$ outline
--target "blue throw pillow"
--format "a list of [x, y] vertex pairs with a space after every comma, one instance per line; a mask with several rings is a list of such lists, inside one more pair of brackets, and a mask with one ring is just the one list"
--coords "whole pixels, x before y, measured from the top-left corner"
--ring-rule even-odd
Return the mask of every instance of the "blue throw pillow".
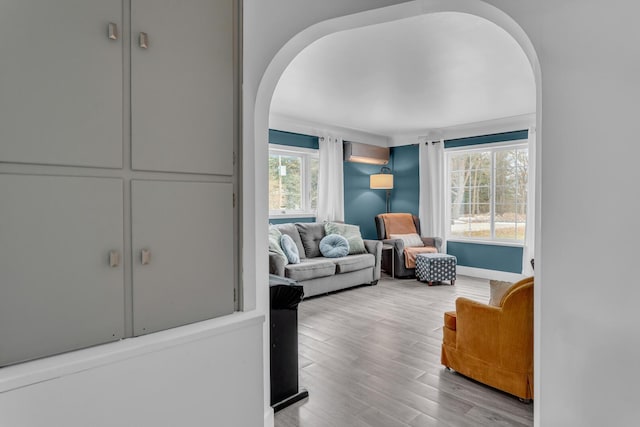
[[280, 241], [282, 249], [288, 260], [292, 264], [296, 264], [300, 262], [299, 252], [295, 243], [289, 235], [283, 234]]
[[334, 258], [343, 257], [349, 254], [349, 244], [348, 240], [344, 237], [338, 234], [330, 234], [322, 238], [319, 244], [320, 251], [324, 257], [330, 258]]

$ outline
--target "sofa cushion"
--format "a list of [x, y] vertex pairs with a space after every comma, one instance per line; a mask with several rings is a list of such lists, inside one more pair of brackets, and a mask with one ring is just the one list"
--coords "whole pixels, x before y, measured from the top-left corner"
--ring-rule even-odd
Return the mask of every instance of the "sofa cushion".
[[292, 223], [286, 223], [282, 224], [278, 224], [274, 225], [281, 233], [285, 235], [289, 235], [293, 240], [297, 247], [300, 258], [303, 259], [306, 257], [303, 245], [297, 227]]
[[320, 242], [320, 251], [324, 257], [331, 258], [335, 258], [344, 257], [348, 255], [349, 251], [349, 246], [348, 242], [346, 238], [337, 234], [331, 234], [324, 237]]
[[323, 277], [334, 275], [336, 270], [336, 266], [332, 261], [325, 258], [308, 258], [303, 260], [298, 264], [290, 264], [285, 267], [285, 277], [300, 281], [308, 280]]
[[295, 226], [297, 227], [304, 250], [307, 258], [310, 258], [322, 256], [319, 246], [320, 241], [326, 236], [323, 223], [296, 223]]
[[354, 271], [358, 271], [364, 269], [375, 266], [375, 256], [367, 253], [367, 254], [350, 255], [346, 257], [331, 259], [336, 265], [336, 273], [346, 273]]
[[292, 238], [288, 235], [284, 234], [281, 238], [281, 245], [284, 252], [290, 264], [296, 264], [300, 262], [300, 259], [298, 249]]
[[367, 253], [365, 248], [363, 239], [362, 239], [359, 226], [339, 223], [328, 222], [324, 224], [326, 234], [340, 234], [348, 240], [350, 249], [349, 254], [363, 254]]

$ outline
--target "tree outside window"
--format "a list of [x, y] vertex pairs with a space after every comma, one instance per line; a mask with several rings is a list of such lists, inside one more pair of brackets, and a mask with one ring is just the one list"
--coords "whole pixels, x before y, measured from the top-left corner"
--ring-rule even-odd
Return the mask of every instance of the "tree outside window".
[[315, 214], [317, 207], [318, 155], [316, 150], [302, 149], [294, 147], [278, 148], [269, 147], [269, 204], [270, 216], [297, 214]]
[[525, 236], [528, 166], [528, 152], [525, 144], [515, 146], [503, 147], [494, 147], [486, 149], [455, 150], [448, 153], [450, 220], [450, 237], [502, 241], [523, 241]]

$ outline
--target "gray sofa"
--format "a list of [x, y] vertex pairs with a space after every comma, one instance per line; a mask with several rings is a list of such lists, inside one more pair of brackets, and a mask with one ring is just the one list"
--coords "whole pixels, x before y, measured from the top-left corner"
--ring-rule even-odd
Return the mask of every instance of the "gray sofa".
[[288, 234], [296, 244], [301, 259], [299, 264], [286, 264], [283, 258], [274, 252], [269, 252], [269, 269], [271, 274], [296, 280], [298, 284], [303, 286], [305, 297], [326, 293], [337, 290], [365, 284], [376, 285], [380, 277], [382, 242], [375, 240], [364, 240], [365, 248], [368, 253], [348, 255], [340, 258], [326, 258], [322, 256], [319, 247], [320, 240], [326, 235], [323, 223], [288, 223], [275, 225], [282, 234]]

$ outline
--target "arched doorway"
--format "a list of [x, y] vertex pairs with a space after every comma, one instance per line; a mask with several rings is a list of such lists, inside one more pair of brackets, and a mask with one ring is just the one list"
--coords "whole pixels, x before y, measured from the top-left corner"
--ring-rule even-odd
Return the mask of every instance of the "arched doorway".
[[[536, 146], [540, 147], [541, 89], [541, 76], [540, 65], [533, 44], [518, 23], [501, 10], [479, 0], [462, 0], [449, 3], [416, 1], [333, 19], [316, 24], [304, 30], [287, 42], [273, 58], [263, 75], [256, 94], [253, 122], [253, 135], [246, 136], [253, 141], [248, 145], [245, 140], [245, 148], [253, 151], [256, 165], [267, 163], [267, 140], [269, 117], [269, 109], [273, 93], [280, 77], [290, 62], [304, 49], [316, 40], [335, 32], [425, 14], [444, 12], [457, 12], [475, 15], [492, 22], [502, 28], [516, 40], [529, 60], [535, 80], [536, 88]], [[540, 276], [543, 265], [540, 258], [540, 189], [541, 165], [539, 160], [536, 164], [536, 215], [537, 221], [535, 225], [536, 247], [536, 276]], [[535, 289], [535, 333], [534, 337], [535, 351], [534, 358], [535, 364], [539, 366], [540, 354], [539, 348], [540, 302], [540, 286]], [[268, 216], [266, 197], [255, 192], [256, 201], [255, 206], [256, 224], [266, 224]], [[260, 308], [268, 305], [265, 290], [256, 289], [255, 301]], [[258, 176], [262, 169], [256, 168], [255, 184], [265, 182], [264, 177]], [[536, 418], [539, 412], [539, 393], [533, 407]], [[535, 384], [540, 386], [540, 372], [538, 368], [535, 372]], [[257, 263], [263, 263], [264, 258], [260, 254], [256, 258]], [[268, 338], [264, 341], [268, 347]]]

